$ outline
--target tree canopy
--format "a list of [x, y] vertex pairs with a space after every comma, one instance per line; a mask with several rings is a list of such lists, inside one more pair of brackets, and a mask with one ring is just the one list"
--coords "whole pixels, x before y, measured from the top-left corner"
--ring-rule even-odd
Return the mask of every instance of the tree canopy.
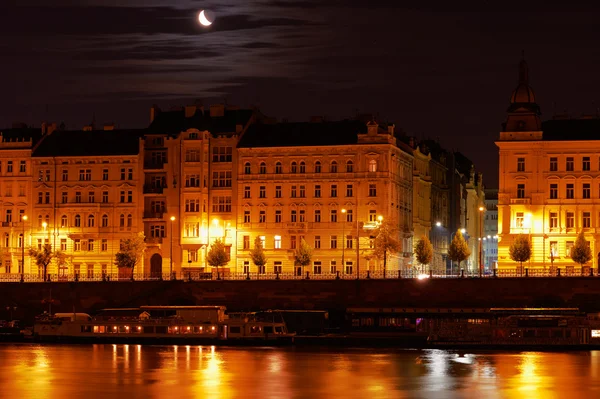
[[254, 242], [254, 248], [251, 250], [250, 255], [253, 262], [259, 268], [263, 266], [267, 263], [267, 257], [266, 257], [261, 238], [257, 236]]
[[574, 262], [578, 263], [582, 266], [588, 262], [592, 259], [592, 254], [591, 249], [589, 243], [585, 239], [583, 229], [578, 235], [573, 247], [571, 249], [571, 257]]
[[38, 268], [42, 268], [44, 277], [47, 275], [47, 268], [53, 259], [57, 258], [60, 264], [64, 263], [65, 259], [65, 255], [60, 251], [53, 251], [51, 244], [44, 244], [41, 249], [31, 248], [29, 250], [29, 254], [34, 260]]
[[216, 239], [210, 247], [210, 249], [207, 255], [207, 261], [210, 266], [217, 267], [225, 266], [229, 261], [229, 257], [226, 250], [224, 243], [221, 239]]
[[416, 246], [415, 250], [415, 254], [418, 262], [422, 265], [427, 265], [431, 263], [433, 256], [433, 247], [430, 241], [427, 236], [423, 235], [419, 240]]
[[463, 235], [460, 229], [455, 233], [448, 250], [448, 256], [451, 261], [458, 262], [459, 266], [461, 261], [463, 261], [469, 258], [471, 252]]
[[120, 268], [131, 268], [133, 269], [142, 257], [146, 248], [144, 232], [140, 232], [120, 241], [120, 250], [115, 255], [115, 264]]
[[509, 254], [511, 259], [516, 262], [520, 262], [522, 268], [522, 263], [528, 261], [531, 256], [531, 243], [528, 236], [521, 234], [519, 234], [510, 246], [509, 250]]
[[297, 264], [303, 267], [310, 265], [312, 257], [312, 248], [308, 245], [304, 239], [301, 239], [300, 244], [296, 249], [294, 253], [294, 257], [296, 264]]

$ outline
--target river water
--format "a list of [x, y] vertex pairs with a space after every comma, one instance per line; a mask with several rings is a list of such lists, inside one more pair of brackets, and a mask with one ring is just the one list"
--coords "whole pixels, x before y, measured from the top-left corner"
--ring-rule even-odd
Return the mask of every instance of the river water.
[[0, 348], [0, 398], [104, 398], [190, 398], [215, 399], [238, 398], [359, 398], [364, 399], [387, 398], [600, 398], [600, 351], [561, 352], [464, 352], [441, 350], [330, 349], [266, 348], [232, 348], [203, 346], [75, 345], [56, 345], [2, 344]]

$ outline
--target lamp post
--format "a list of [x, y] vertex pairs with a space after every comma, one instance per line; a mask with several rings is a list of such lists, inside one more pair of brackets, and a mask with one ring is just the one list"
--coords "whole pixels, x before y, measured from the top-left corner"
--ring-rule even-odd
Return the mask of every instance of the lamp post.
[[479, 277], [481, 278], [483, 274], [482, 254], [483, 242], [483, 214], [485, 209], [482, 205], [479, 208], [480, 215], [479, 226]]
[[347, 209], [343, 208], [341, 209], [342, 217], [342, 259], [341, 263], [342, 271], [345, 272], [345, 244], [346, 246], [345, 228], [346, 220], [343, 219], [346, 217], [346, 210]]
[[24, 268], [25, 248], [25, 222], [27, 221], [28, 217], [27, 215], [23, 215], [21, 219], [22, 219], [22, 239], [21, 246], [22, 250], [21, 257], [21, 281], [25, 280], [24, 279]]
[[173, 225], [175, 220], [175, 216], [171, 216], [170, 218], [171, 222], [170, 237], [171, 235], [170, 244], [170, 279], [173, 280]]

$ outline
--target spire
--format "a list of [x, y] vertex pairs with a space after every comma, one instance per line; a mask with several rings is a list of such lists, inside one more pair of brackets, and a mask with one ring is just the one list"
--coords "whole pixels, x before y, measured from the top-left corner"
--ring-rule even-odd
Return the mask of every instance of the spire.
[[525, 57], [524, 50], [522, 50], [522, 58], [520, 62], [519, 69], [519, 85], [529, 85], [528, 66], [526, 60], [525, 62]]

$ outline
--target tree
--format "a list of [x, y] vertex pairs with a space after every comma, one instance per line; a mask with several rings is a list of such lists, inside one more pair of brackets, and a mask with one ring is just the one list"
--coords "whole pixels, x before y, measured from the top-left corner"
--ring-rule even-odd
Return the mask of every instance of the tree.
[[[433, 254], [433, 247], [428, 237], [423, 235], [417, 244], [415, 249], [415, 253], [417, 260], [421, 265], [425, 266], [432, 262]], [[425, 268], [422, 269], [425, 270]]]
[[522, 274], [523, 267], [522, 264], [530, 259], [531, 255], [531, 243], [528, 236], [523, 235], [519, 234], [510, 246], [509, 250], [509, 254], [511, 259], [516, 262], [520, 262], [520, 270]]
[[584, 264], [588, 262], [592, 259], [592, 253], [589, 244], [585, 239], [583, 229], [579, 234], [571, 250], [571, 257], [574, 262], [579, 263], [582, 269]]
[[460, 228], [454, 235], [454, 236], [448, 250], [448, 258], [452, 261], [458, 262], [458, 265], [460, 269], [460, 262], [466, 260], [470, 256], [471, 252], [468, 246], [466, 241], [463, 236]]
[[142, 258], [146, 248], [144, 232], [140, 232], [125, 239], [122, 239], [120, 245], [120, 249], [115, 256], [115, 263], [118, 268], [130, 268], [133, 276], [134, 269], [139, 260]]
[[229, 257], [226, 250], [224, 243], [220, 239], [216, 239], [211, 246], [209, 251], [207, 255], [207, 261], [210, 266], [216, 267], [217, 273], [217, 279], [220, 279], [219, 267], [227, 265], [229, 261]]
[[261, 238], [257, 236], [254, 242], [254, 247], [250, 254], [252, 260], [259, 270], [259, 273], [263, 266], [264, 267], [267, 262], [267, 259], [264, 250]]
[[44, 244], [41, 249], [29, 248], [29, 254], [34, 260], [38, 268], [42, 268], [43, 272], [43, 278], [46, 282], [47, 274], [47, 268], [48, 266], [54, 258], [64, 259], [64, 255], [59, 251], [53, 251], [51, 244]]
[[304, 239], [301, 239], [300, 245], [296, 249], [294, 253], [295, 263], [302, 267], [302, 274], [305, 266], [310, 265], [312, 256], [312, 250], [310, 246], [306, 242]]
[[383, 259], [383, 273], [385, 278], [387, 263], [387, 256], [388, 252], [395, 253], [400, 252], [402, 248], [401, 243], [396, 239], [397, 230], [394, 224], [385, 220], [379, 226], [376, 238], [374, 244], [374, 255], [379, 259]]

